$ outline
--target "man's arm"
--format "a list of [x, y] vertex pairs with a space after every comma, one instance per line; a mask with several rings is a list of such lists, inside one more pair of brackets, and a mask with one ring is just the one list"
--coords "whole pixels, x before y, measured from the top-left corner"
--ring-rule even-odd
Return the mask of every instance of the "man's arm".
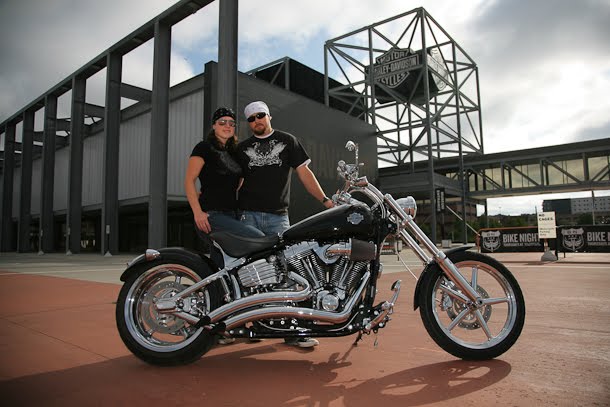
[[299, 178], [308, 192], [317, 200], [323, 204], [326, 208], [330, 208], [334, 206], [333, 202], [327, 198], [318, 181], [315, 175], [307, 165], [302, 165], [298, 167], [297, 166], [296, 171]]

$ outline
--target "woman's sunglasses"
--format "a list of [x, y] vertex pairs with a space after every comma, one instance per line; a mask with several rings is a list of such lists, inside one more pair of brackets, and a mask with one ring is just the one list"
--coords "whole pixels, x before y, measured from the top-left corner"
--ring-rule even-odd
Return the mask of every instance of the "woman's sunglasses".
[[231, 127], [235, 127], [236, 126], [236, 122], [232, 120], [220, 119], [216, 121], [216, 123], [221, 126], [223, 126], [227, 124]]
[[260, 119], [264, 118], [267, 114], [266, 112], [260, 112], [248, 117], [247, 120], [250, 124], [251, 123], [255, 121], [255, 119]]

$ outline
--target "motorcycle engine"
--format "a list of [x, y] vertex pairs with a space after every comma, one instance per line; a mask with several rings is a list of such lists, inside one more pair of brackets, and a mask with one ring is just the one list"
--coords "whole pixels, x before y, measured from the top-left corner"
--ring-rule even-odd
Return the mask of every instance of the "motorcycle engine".
[[314, 292], [313, 298], [307, 306], [316, 309], [328, 311], [341, 311], [342, 305], [354, 291], [361, 277], [367, 270], [370, 261], [376, 257], [376, 244], [350, 239], [349, 241], [330, 244], [320, 246], [317, 242], [304, 242], [290, 246], [283, 251], [248, 264], [239, 269], [237, 273], [246, 295], [274, 290], [281, 290], [285, 291], [296, 289], [296, 283], [288, 278], [288, 272], [294, 272], [309, 281]]

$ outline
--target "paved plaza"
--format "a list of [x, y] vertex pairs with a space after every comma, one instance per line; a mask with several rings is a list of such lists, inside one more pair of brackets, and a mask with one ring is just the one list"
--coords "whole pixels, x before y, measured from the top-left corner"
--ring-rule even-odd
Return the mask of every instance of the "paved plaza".
[[[525, 296], [527, 312], [524, 330], [515, 346], [496, 360], [477, 362], [461, 361], [442, 351], [428, 336], [417, 313], [412, 309], [415, 281], [395, 255], [384, 255], [385, 270], [379, 286], [379, 301], [390, 298], [390, 285], [397, 279], [404, 281], [396, 310], [388, 326], [353, 346], [355, 336], [320, 339], [321, 344], [314, 351], [290, 347], [277, 340], [266, 340], [255, 344], [239, 341], [231, 345], [216, 347], [192, 365], [170, 368], [150, 366], [131, 355], [119, 339], [114, 320], [114, 305], [120, 286], [119, 276], [132, 255], [106, 257], [96, 254], [82, 254], [70, 256], [2, 253], [0, 258], [0, 391], [3, 405], [28, 406], [190, 405], [225, 406], [450, 406], [493, 405], [502, 406], [610, 406], [610, 254], [560, 254], [557, 262], [540, 262], [542, 253], [498, 254], [493, 256], [506, 263], [520, 283]], [[416, 276], [422, 271], [421, 263], [404, 252], [403, 260]]]

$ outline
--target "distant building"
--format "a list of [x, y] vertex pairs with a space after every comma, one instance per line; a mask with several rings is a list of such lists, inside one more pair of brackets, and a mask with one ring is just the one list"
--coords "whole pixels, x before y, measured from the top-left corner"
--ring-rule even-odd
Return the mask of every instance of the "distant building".
[[563, 214], [572, 214], [571, 203], [571, 199], [555, 199], [551, 200], [543, 200], [543, 211], [548, 212], [555, 211], [556, 215]]
[[596, 197], [559, 199], [547, 200], [543, 200], [543, 211], [555, 211], [558, 223], [565, 224], [576, 224], [583, 214], [593, 214], [597, 223], [606, 223], [610, 216], [610, 196], [605, 196], [601, 197]]

